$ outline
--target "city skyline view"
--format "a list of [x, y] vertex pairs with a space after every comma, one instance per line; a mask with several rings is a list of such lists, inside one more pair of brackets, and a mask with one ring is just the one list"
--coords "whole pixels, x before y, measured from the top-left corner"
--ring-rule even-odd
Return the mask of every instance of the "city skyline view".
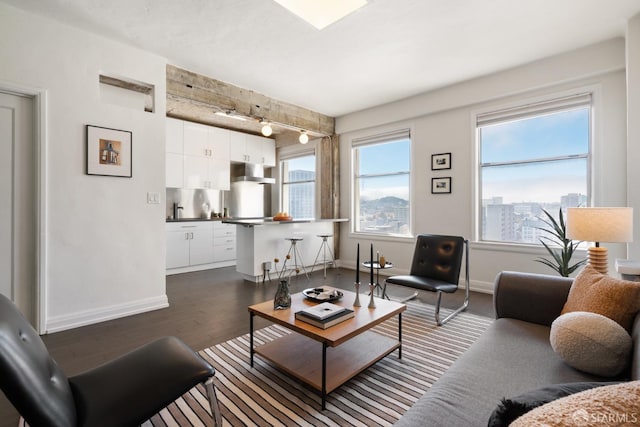
[[479, 127], [480, 157], [482, 167], [481, 182], [481, 199], [502, 197], [504, 203], [518, 203], [533, 202], [546, 203], [559, 202], [563, 195], [574, 193], [587, 194], [588, 159], [590, 138], [590, 107], [579, 108], [546, 114]]
[[[541, 220], [543, 208], [556, 218], [560, 209], [572, 206], [586, 206], [589, 200], [588, 189], [590, 134], [590, 105], [582, 105], [575, 108], [553, 110], [478, 126], [479, 150], [479, 200], [481, 210], [480, 239], [491, 241], [538, 243], [545, 224]], [[409, 138], [354, 147], [355, 213], [357, 217], [356, 230], [377, 233], [410, 234], [410, 199], [411, 140]], [[289, 161], [290, 172], [294, 166], [299, 170], [315, 171], [315, 157], [305, 157], [294, 163], [293, 159]], [[305, 175], [296, 171], [300, 177]]]
[[356, 210], [355, 215], [357, 219], [356, 231], [387, 234], [396, 234], [407, 235], [411, 233], [410, 224], [410, 200], [411, 140], [406, 138], [380, 143], [358, 146], [355, 150], [355, 184]]
[[315, 218], [315, 164], [316, 160], [314, 155], [308, 155], [306, 156], [294, 158], [283, 161], [283, 175], [286, 175], [286, 179], [283, 178], [283, 205], [282, 209], [294, 218]]
[[587, 206], [588, 202], [588, 169], [590, 137], [590, 106], [586, 105], [578, 108], [548, 111], [515, 119], [479, 126], [478, 131], [480, 155], [480, 195], [482, 207], [481, 240], [503, 242], [538, 244], [545, 234], [544, 209], [557, 220], [561, 208], [565, 214], [567, 207]]

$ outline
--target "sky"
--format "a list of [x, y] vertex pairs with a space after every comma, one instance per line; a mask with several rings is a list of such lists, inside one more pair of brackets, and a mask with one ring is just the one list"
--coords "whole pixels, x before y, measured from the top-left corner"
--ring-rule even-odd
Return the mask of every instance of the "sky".
[[[367, 175], [373, 175], [383, 173], [390, 173], [402, 171], [409, 172], [411, 155], [410, 151], [411, 145], [410, 140], [407, 139], [401, 142], [387, 143], [360, 147], [359, 151], [360, 157], [360, 174]], [[360, 195], [363, 200], [373, 200], [387, 196], [392, 196], [401, 198], [405, 200], [409, 200], [409, 175], [376, 177], [361, 179]]]
[[[589, 151], [590, 129], [589, 108], [585, 107], [558, 113], [481, 127], [481, 162], [492, 163], [517, 160], [523, 161], [579, 154], [586, 155]], [[550, 161], [524, 165], [508, 165], [492, 167], [483, 169], [482, 177], [483, 199], [503, 197], [503, 203], [532, 202], [560, 203], [560, 197], [570, 193], [587, 194], [587, 176], [588, 166], [586, 158], [577, 158], [569, 160]]]
[[[578, 154], [586, 155], [589, 151], [590, 127], [589, 106], [562, 112], [485, 126], [480, 131], [482, 141], [480, 149], [482, 163], [494, 163], [513, 161], [539, 160]], [[561, 196], [571, 193], [587, 194], [588, 158], [576, 158], [562, 161], [544, 161], [532, 164], [502, 165], [484, 168], [481, 176], [483, 192], [481, 198], [503, 197], [503, 203], [537, 202], [546, 203], [559, 203]], [[367, 175], [410, 170], [410, 143], [408, 139], [402, 143], [379, 144], [359, 147], [361, 173]], [[362, 199], [369, 200], [391, 195], [408, 200], [409, 175], [363, 178], [360, 189]], [[290, 170], [298, 169], [315, 170], [315, 157], [307, 157], [289, 160]]]

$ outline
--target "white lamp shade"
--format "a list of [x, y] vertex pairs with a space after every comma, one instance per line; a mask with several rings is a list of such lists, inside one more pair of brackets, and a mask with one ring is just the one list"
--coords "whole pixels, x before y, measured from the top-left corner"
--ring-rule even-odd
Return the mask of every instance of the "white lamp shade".
[[592, 242], [629, 242], [633, 241], [633, 208], [625, 207], [593, 207], [591, 208], [567, 208], [567, 215], [566, 223], [567, 231], [567, 237], [573, 240], [578, 240]]

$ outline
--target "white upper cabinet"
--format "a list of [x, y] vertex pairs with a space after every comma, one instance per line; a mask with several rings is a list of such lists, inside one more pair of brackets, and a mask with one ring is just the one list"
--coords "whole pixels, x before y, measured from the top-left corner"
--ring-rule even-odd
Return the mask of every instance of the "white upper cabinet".
[[230, 131], [230, 160], [236, 162], [261, 164], [267, 167], [275, 167], [275, 142], [271, 139], [259, 136], [237, 132]]
[[230, 160], [237, 162], [248, 162], [246, 155], [246, 140], [247, 134], [243, 133], [230, 131], [229, 134]]
[[184, 121], [176, 119], [170, 118], [165, 118], [166, 136], [166, 152], [169, 153], [183, 154], [184, 128]]
[[263, 162], [265, 167], [276, 167], [276, 158], [275, 141], [268, 138], [264, 138], [263, 145]]
[[[230, 190], [230, 184], [229, 131], [222, 129], [204, 125], [167, 118], [167, 187], [184, 188], [194, 189], [199, 188], [223, 190]], [[182, 134], [181, 151], [176, 153], [178, 144], [176, 141], [178, 134]]]
[[166, 187], [173, 188], [180, 188], [184, 187], [184, 158], [183, 154], [184, 132], [184, 121], [166, 117], [165, 122], [166, 164]]
[[211, 150], [211, 155], [214, 159], [221, 160], [230, 161], [230, 131], [224, 129], [213, 127], [209, 127], [209, 131], [208, 136], [209, 146]]
[[209, 128], [210, 127], [194, 123], [186, 122], [184, 124], [184, 152], [185, 156], [212, 157], [211, 147], [209, 145]]
[[166, 153], [166, 187], [171, 188], [184, 188], [184, 157], [182, 154], [170, 153]]

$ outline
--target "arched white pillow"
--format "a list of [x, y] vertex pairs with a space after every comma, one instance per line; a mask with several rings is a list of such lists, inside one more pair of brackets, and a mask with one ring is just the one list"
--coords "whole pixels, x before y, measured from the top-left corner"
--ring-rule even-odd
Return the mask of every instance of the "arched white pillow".
[[554, 351], [569, 365], [584, 372], [606, 377], [612, 377], [618, 375], [628, 366], [632, 345], [631, 336], [616, 322], [602, 315], [589, 312], [571, 312], [560, 316], [551, 324], [550, 343]]

